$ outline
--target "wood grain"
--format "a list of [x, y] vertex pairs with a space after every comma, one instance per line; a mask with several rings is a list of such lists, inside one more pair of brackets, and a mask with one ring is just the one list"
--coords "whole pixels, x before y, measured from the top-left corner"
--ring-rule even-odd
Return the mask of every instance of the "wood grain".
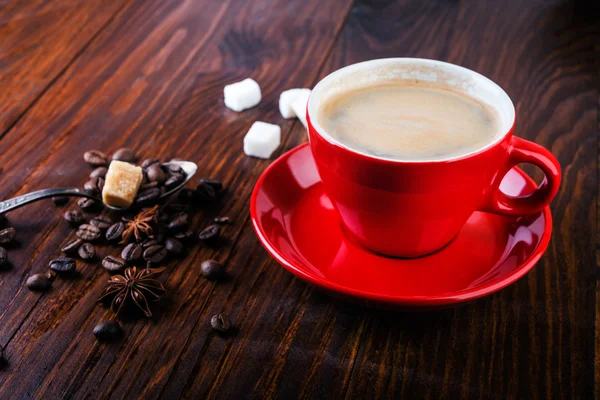
[[80, 54], [123, 6], [127, 0], [93, 0], [85, 1], [79, 0], [55, 1], [36, 0], [32, 1], [7, 1], [0, 5], [0, 87], [4, 90], [0, 91], [0, 135], [18, 119], [54, 81]]
[[[152, 320], [125, 323], [126, 337], [116, 344], [101, 344], [90, 334], [95, 324], [112, 314], [95, 303], [108, 276], [94, 263], [80, 265], [77, 279], [56, 281], [51, 291], [41, 295], [25, 290], [24, 281], [30, 274], [42, 271], [71, 232], [50, 201], [16, 211], [9, 218], [19, 232], [20, 245], [9, 250], [13, 266], [0, 272], [0, 345], [6, 345], [8, 363], [0, 372], [0, 397], [33, 398], [593, 398], [598, 375], [596, 323], [596, 266], [598, 183], [598, 24], [590, 2], [523, 2], [372, 1], [294, 2], [281, 0], [227, 1], [131, 1], [107, 20], [76, 54], [57, 47], [55, 60], [73, 60], [56, 69], [45, 90], [32, 95], [11, 117], [11, 127], [0, 141], [0, 196], [7, 197], [47, 186], [81, 185], [85, 180], [81, 154], [90, 147], [111, 151], [125, 145], [134, 148], [141, 156], [184, 157], [200, 162], [200, 174], [224, 180], [229, 188], [222, 204], [200, 211], [193, 224], [198, 230], [216, 215], [230, 215], [234, 223], [223, 228], [228, 244], [218, 251], [196, 246], [185, 260], [171, 263], [163, 277], [170, 292]], [[551, 148], [563, 166], [564, 182], [553, 205], [554, 235], [547, 253], [532, 272], [506, 290], [461, 308], [433, 313], [410, 314], [371, 310], [332, 299], [283, 271], [258, 243], [248, 219], [248, 200], [255, 181], [270, 162], [243, 157], [240, 140], [255, 119], [281, 124], [283, 141], [277, 155], [306, 140], [301, 124], [280, 118], [277, 109], [278, 94], [287, 87], [311, 87], [324, 75], [344, 65], [368, 59], [394, 56], [429, 57], [457, 63], [485, 74], [505, 88], [517, 106], [517, 134]], [[259, 106], [240, 114], [226, 109], [222, 102], [222, 86], [249, 76], [260, 82], [264, 98]], [[198, 264], [209, 257], [226, 262], [229, 278], [216, 286], [199, 276]], [[236, 327], [234, 335], [218, 337], [208, 327], [211, 314], [227, 311]], [[33, 79], [39, 72], [31, 55], [6, 64]], [[39, 7], [31, 3], [0, 9], [8, 22]], [[0, 81], [4, 93], [17, 93], [19, 81]], [[57, 2], [43, 6], [56, 11]], [[33, 35], [31, 41], [46, 40]]]

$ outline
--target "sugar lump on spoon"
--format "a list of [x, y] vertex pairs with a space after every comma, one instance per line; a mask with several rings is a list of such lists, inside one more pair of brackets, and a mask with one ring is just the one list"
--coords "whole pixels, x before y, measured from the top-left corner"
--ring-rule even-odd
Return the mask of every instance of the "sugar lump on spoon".
[[128, 208], [133, 204], [143, 178], [141, 167], [135, 166], [127, 162], [113, 160], [110, 164], [106, 174], [105, 183], [102, 192], [102, 199], [105, 204], [113, 207]]
[[260, 87], [257, 82], [250, 78], [245, 79], [245, 80], [224, 86], [224, 101], [226, 106], [234, 111], [239, 112], [254, 107], [260, 102], [262, 97]]

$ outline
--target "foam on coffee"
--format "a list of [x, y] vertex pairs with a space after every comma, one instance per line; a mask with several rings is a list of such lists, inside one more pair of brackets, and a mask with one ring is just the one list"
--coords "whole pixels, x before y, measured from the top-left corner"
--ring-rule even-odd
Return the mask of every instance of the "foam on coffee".
[[338, 91], [329, 97], [320, 105], [317, 117], [321, 125], [332, 138], [348, 147], [363, 153], [385, 158], [407, 161], [441, 160], [459, 157], [481, 149], [498, 137], [501, 129], [499, 116], [492, 108], [461, 92], [437, 85], [392, 81], [384, 83], [379, 83]]

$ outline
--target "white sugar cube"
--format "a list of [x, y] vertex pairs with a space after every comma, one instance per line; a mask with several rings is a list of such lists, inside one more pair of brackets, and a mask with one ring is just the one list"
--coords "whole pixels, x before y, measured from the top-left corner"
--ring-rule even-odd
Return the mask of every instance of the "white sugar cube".
[[306, 129], [307, 126], [306, 115], [306, 110], [308, 101], [310, 94], [310, 90], [307, 92], [302, 92], [292, 101], [291, 106], [298, 118]]
[[297, 97], [301, 96], [308, 96], [312, 90], [304, 88], [296, 88], [287, 90], [281, 93], [279, 100], [279, 109], [282, 116], [286, 119], [296, 117], [296, 114], [293, 109], [291, 104]]
[[239, 112], [257, 105], [261, 99], [261, 91], [257, 82], [250, 78], [245, 79], [245, 80], [228, 85], [225, 86], [224, 91], [224, 101], [226, 106], [234, 111]]
[[244, 151], [246, 155], [261, 158], [268, 159], [280, 144], [281, 136], [281, 128], [277, 125], [259, 121], [255, 121], [244, 138]]

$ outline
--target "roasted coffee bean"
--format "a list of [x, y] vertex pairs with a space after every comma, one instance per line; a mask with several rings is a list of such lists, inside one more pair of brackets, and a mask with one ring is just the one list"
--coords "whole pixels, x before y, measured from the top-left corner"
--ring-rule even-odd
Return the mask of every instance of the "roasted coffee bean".
[[8, 262], [8, 254], [7, 250], [3, 247], [0, 247], [0, 267]]
[[107, 172], [107, 168], [105, 167], [97, 167], [90, 173], [89, 177], [92, 178], [105, 178]]
[[147, 174], [149, 181], [155, 181], [159, 183], [159, 184], [163, 184], [166, 180], [167, 176], [159, 164], [154, 164], [147, 169]]
[[93, 195], [101, 195], [104, 184], [104, 179], [102, 178], [92, 178], [84, 184], [84, 189], [89, 193]]
[[194, 232], [187, 230], [189, 231], [179, 232], [175, 233], [173, 236], [174, 238], [184, 242], [187, 242], [193, 239], [194, 237]]
[[101, 217], [96, 217], [90, 220], [90, 224], [95, 226], [102, 230], [103, 230], [107, 229], [113, 225], [113, 222], [105, 218]]
[[61, 247], [61, 252], [68, 254], [76, 252], [83, 243], [83, 240], [79, 239], [75, 239], [68, 242]]
[[220, 224], [225, 224], [229, 223], [230, 219], [228, 216], [222, 216], [224, 217], [220, 217], [214, 218], [214, 222]]
[[83, 220], [83, 216], [81, 212], [77, 210], [68, 210], [70, 211], [66, 211], [64, 215], [64, 219], [71, 224], [76, 225], [80, 224]]
[[93, 332], [94, 336], [99, 340], [108, 342], [118, 340], [122, 335], [122, 329], [119, 323], [115, 321], [103, 321], [94, 327]]
[[166, 248], [160, 245], [154, 245], [146, 248], [143, 254], [143, 258], [148, 262], [155, 264], [162, 262], [165, 258], [167, 254]]
[[101, 235], [101, 230], [97, 227], [93, 225], [88, 224], [84, 224], [80, 226], [76, 232], [77, 237], [86, 241], [92, 241], [98, 239]]
[[165, 183], [165, 187], [169, 190], [173, 189], [174, 188], [183, 182], [185, 178], [184, 175], [180, 174], [173, 174], [167, 179]]
[[154, 233], [153, 238], [155, 240], [160, 244], [161, 243], [164, 241], [164, 233], [161, 231], [157, 229]]
[[201, 272], [203, 276], [207, 279], [212, 280], [217, 280], [221, 279], [224, 275], [224, 265], [214, 260], [206, 260], [201, 263]]
[[148, 158], [142, 161], [142, 167], [143, 169], [147, 169], [151, 166], [160, 162], [159, 161], [157, 158]]
[[152, 182], [148, 182], [141, 185], [139, 189], [140, 191], [141, 192], [150, 189], [155, 188], [158, 186], [158, 182], [154, 181]]
[[175, 255], [180, 255], [184, 253], [184, 247], [182, 243], [182, 242], [177, 239], [173, 238], [167, 238], [165, 241], [165, 247], [167, 251]]
[[156, 239], [152, 238], [149, 238], [147, 239], [141, 243], [142, 248], [146, 249], [146, 248], [160, 244]]
[[102, 261], [102, 265], [107, 271], [112, 272], [118, 272], [124, 269], [126, 265], [125, 261], [122, 259], [118, 257], [110, 256], [106, 256]]
[[16, 233], [16, 231], [14, 227], [11, 227], [0, 230], [0, 244], [6, 244], [11, 242], [15, 239]]
[[200, 195], [196, 192], [198, 191], [188, 188], [182, 188], [177, 197], [178, 202], [184, 205], [192, 205], [199, 202], [200, 200]]
[[123, 222], [117, 222], [109, 227], [106, 232], [105, 236], [107, 240], [112, 241], [119, 241], [122, 239], [122, 235], [125, 230], [126, 226]]
[[80, 198], [77, 203], [80, 208], [84, 210], [89, 210], [94, 208], [98, 206], [99, 202], [96, 201], [88, 198]]
[[187, 213], [183, 212], [179, 212], [177, 213], [172, 215], [167, 226], [167, 228], [171, 231], [178, 231], [183, 230], [188, 226], [189, 222], [189, 217]]
[[29, 277], [26, 281], [27, 288], [33, 291], [44, 291], [50, 287], [50, 282], [48, 278], [43, 274], [34, 274]]
[[196, 190], [197, 194], [197, 201], [204, 202], [211, 202], [215, 200], [217, 196], [215, 191], [213, 187], [205, 183], [200, 183], [197, 188]]
[[[166, 166], [167, 169], [170, 174], [180, 174], [184, 175], [184, 170], [179, 165], [175, 164], [170, 164]], [[170, 160], [173, 161], [178, 161], [176, 160]]]
[[166, 212], [160, 212], [157, 218], [157, 222], [163, 224], [167, 224], [170, 219], [170, 215]]
[[78, 252], [79, 255], [82, 259], [87, 260], [91, 259], [96, 256], [95, 255], [95, 249], [93, 245], [89, 243], [84, 243], [79, 247]]
[[142, 255], [142, 246], [136, 243], [129, 243], [122, 251], [121, 256], [124, 260], [128, 262], [132, 262], [136, 261], [140, 259]]
[[144, 203], [153, 201], [157, 199], [160, 195], [161, 194], [160, 189], [155, 187], [155, 188], [148, 189], [143, 191], [139, 193], [135, 201], [137, 203]]
[[228, 331], [231, 327], [230, 319], [229, 318], [226, 314], [222, 313], [218, 313], [211, 318], [211, 324], [212, 328], [220, 332], [224, 333]]
[[54, 271], [50, 270], [48, 270], [45, 275], [47, 279], [51, 282], [53, 282], [54, 281], [56, 277], [56, 273]]
[[199, 236], [199, 239], [207, 243], [212, 244], [216, 244], [220, 236], [220, 227], [217, 225], [211, 225], [206, 228], [200, 232]]
[[133, 162], [135, 159], [135, 155], [131, 149], [127, 148], [121, 148], [116, 151], [112, 156], [112, 160], [115, 160], [127, 162]]
[[68, 203], [69, 199], [67, 196], [57, 196], [52, 198], [53, 201], [56, 206], [62, 206]]
[[106, 166], [108, 165], [108, 161], [107, 157], [103, 152], [96, 150], [91, 150], [84, 153], [84, 160], [89, 164], [93, 166]]
[[65, 257], [60, 257], [49, 262], [49, 268], [54, 271], [60, 274], [64, 274], [72, 272], [76, 269], [76, 262], [73, 258]]
[[215, 192], [219, 192], [223, 189], [223, 185], [221, 181], [213, 179], [207, 178], [201, 178], [199, 181], [199, 185], [203, 184], [207, 184], [213, 188]]

